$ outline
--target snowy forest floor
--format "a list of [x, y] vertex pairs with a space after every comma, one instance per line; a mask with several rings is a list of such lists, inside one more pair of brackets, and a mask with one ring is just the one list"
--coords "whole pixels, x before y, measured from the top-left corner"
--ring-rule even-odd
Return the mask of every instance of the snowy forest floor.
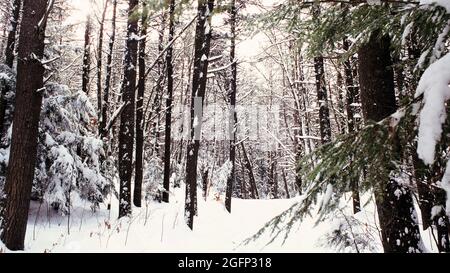
[[[73, 209], [70, 218], [62, 215], [45, 204], [32, 202], [30, 212], [25, 245], [25, 251], [30, 252], [337, 252], [336, 248], [331, 247], [328, 235], [337, 225], [342, 224], [342, 219], [329, 219], [317, 225], [314, 218], [309, 217], [293, 228], [287, 240], [283, 243], [283, 236], [268, 244], [271, 238], [266, 235], [248, 244], [242, 244], [243, 240], [253, 235], [267, 222], [300, 200], [299, 197], [288, 199], [254, 200], [232, 199], [232, 214], [226, 211], [222, 200], [211, 199], [206, 201], [199, 196], [198, 203], [198, 216], [194, 221], [194, 231], [189, 230], [184, 221], [184, 189], [180, 188], [174, 191], [169, 204], [154, 202], [143, 204], [142, 208], [133, 207], [133, 217], [117, 219], [117, 200], [112, 201], [112, 211], [108, 211], [104, 205], [94, 213], [87, 204], [86, 208], [80, 207]], [[351, 231], [357, 240], [368, 240], [369, 248], [361, 247], [360, 251], [378, 252], [382, 250], [377, 235], [371, 234], [372, 238], [366, 233], [376, 233], [374, 226], [375, 213], [370, 213], [372, 207], [370, 203], [363, 211], [357, 214], [359, 223]], [[433, 247], [429, 232], [423, 232], [425, 248], [433, 252]], [[353, 246], [349, 246], [339, 251], [354, 251]], [[4, 247], [0, 246], [0, 252], [5, 252]]]

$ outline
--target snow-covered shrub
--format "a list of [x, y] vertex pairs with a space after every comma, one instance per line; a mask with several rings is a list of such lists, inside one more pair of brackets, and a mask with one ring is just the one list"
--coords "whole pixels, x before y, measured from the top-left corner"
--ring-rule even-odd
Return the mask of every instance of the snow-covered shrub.
[[16, 82], [16, 74], [11, 68], [4, 64], [0, 64], [0, 89], [2, 92], [2, 96], [4, 96], [5, 104], [6, 108], [5, 110], [4, 129], [8, 128], [11, 124], [12, 120], [13, 104], [15, 96]]
[[[67, 86], [51, 83], [47, 83], [43, 92], [43, 98], [39, 130], [35, 176], [32, 191], [32, 200], [45, 200], [64, 213], [68, 211], [70, 207], [76, 205], [76, 200], [85, 200], [91, 203], [93, 209], [99, 205], [111, 189], [112, 177], [105, 172], [110, 168], [109, 159], [105, 157], [102, 141], [95, 134], [93, 125], [96, 115], [95, 109], [84, 92], [71, 92]], [[8, 161], [9, 148], [11, 135], [7, 134], [5, 142], [8, 146], [4, 149], [0, 149], [1, 173], [4, 178]]]
[[184, 162], [179, 163], [177, 162], [173, 162], [173, 166], [172, 173], [170, 179], [170, 184], [174, 186], [175, 187], [180, 187], [186, 176], [185, 175], [186, 170]]
[[163, 183], [163, 172], [164, 174], [163, 162], [158, 156], [153, 156], [146, 162], [146, 166], [144, 171], [143, 184], [144, 194], [146, 200], [160, 200], [163, 190], [164, 192]]
[[361, 213], [354, 215], [346, 215], [342, 212], [338, 212], [333, 216], [334, 220], [329, 231], [320, 239], [320, 244], [326, 247], [332, 247], [338, 252], [353, 252], [351, 253], [359, 252], [377, 252], [382, 250], [379, 235], [376, 227], [371, 225], [362, 219], [363, 214]]
[[[270, 168], [269, 163], [262, 155], [261, 157], [255, 160], [254, 165], [255, 169], [254, 174], [256, 176], [255, 179], [260, 181], [259, 182], [261, 183], [257, 183], [258, 192], [260, 196], [261, 199], [269, 199], [270, 197], [270, 193], [268, 185], [269, 183], [269, 170]], [[258, 151], [259, 155], [260, 151]]]
[[210, 192], [214, 194], [215, 196], [219, 196], [224, 194], [226, 190], [228, 177], [231, 173], [232, 166], [231, 162], [228, 159], [225, 163], [216, 170], [214, 172], [212, 175], [211, 181]]
[[66, 86], [52, 83], [46, 85], [41, 115], [38, 153], [39, 163], [36, 167], [36, 176], [33, 190], [33, 194], [50, 202], [58, 204], [63, 211], [67, 210], [74, 195], [82, 200], [88, 200], [94, 205], [98, 205], [109, 190], [111, 183], [102, 171], [102, 160], [105, 156], [103, 148], [103, 142], [93, 134], [92, 122], [96, 116], [95, 109], [84, 92], [80, 91], [73, 93]]
[[[11, 125], [12, 119], [13, 103], [15, 95], [16, 77], [15, 72], [10, 68], [6, 65], [0, 63], [0, 92], [2, 92], [2, 96], [4, 96], [6, 109], [5, 110], [5, 116], [4, 121], [5, 129]], [[4, 149], [6, 145], [2, 138], [0, 141], [0, 199], [4, 198], [3, 197], [3, 191], [5, 179], [5, 173], [6, 167], [5, 163], [9, 155], [9, 148]], [[10, 135], [10, 131], [9, 133], [6, 135]]]

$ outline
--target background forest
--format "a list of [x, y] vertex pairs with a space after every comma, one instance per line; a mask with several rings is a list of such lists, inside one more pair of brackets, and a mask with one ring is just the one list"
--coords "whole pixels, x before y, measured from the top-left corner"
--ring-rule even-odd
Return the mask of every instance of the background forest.
[[38, 252], [95, 251], [185, 251], [204, 250], [237, 251], [248, 250], [356, 252], [450, 252], [449, 193], [450, 189], [448, 101], [450, 97], [450, 55], [449, 50], [450, 0], [35, 0], [0, 0], [0, 252], [19, 250]]

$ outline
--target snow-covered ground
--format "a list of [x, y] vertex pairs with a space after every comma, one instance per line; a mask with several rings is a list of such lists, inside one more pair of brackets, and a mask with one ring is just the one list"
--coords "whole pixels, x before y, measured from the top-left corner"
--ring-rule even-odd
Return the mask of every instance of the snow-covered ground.
[[133, 207], [133, 217], [117, 220], [117, 211], [115, 201], [110, 212], [103, 206], [97, 212], [93, 213], [87, 204], [85, 208], [73, 208], [70, 218], [61, 215], [45, 204], [32, 203], [30, 213], [25, 246], [25, 251], [34, 252], [222, 252], [245, 251], [328, 251], [316, 245], [323, 228], [319, 226], [312, 231], [314, 221], [307, 221], [302, 224], [302, 229], [292, 233], [292, 238], [283, 245], [274, 243], [264, 247], [265, 242], [257, 242], [244, 246], [240, 245], [242, 241], [256, 232], [269, 220], [291, 206], [298, 199], [278, 200], [249, 200], [233, 199], [231, 215], [225, 209], [222, 200], [212, 200], [205, 201], [199, 197], [199, 206], [198, 215], [195, 219], [193, 232], [184, 224], [184, 189], [177, 189], [171, 197], [171, 204], [152, 202], [140, 208]]
[[[226, 211], [222, 200], [211, 199], [206, 201], [199, 197], [198, 203], [199, 207], [198, 214], [194, 221], [194, 231], [190, 230], [184, 222], [184, 189], [177, 189], [171, 197], [171, 204], [152, 202], [140, 208], [133, 207], [133, 217], [117, 220], [117, 211], [115, 201], [110, 212], [104, 206], [94, 214], [88, 206], [84, 208], [80, 207], [72, 211], [70, 219], [49, 208], [45, 204], [40, 207], [38, 203], [32, 203], [26, 238], [25, 251], [32, 252], [335, 252], [336, 248], [329, 247], [327, 234], [343, 220], [329, 219], [315, 226], [314, 218], [307, 218], [294, 227], [287, 240], [282, 244], [283, 236], [268, 245], [271, 237], [266, 235], [245, 245], [241, 242], [253, 235], [267, 222], [300, 200], [299, 198], [272, 200], [249, 200], [233, 199], [231, 215]], [[373, 232], [374, 215], [369, 206], [356, 217], [365, 223], [358, 227], [363, 234]], [[380, 251], [379, 240], [374, 233], [371, 251]], [[426, 248], [431, 249], [428, 239], [428, 233], [423, 233]], [[0, 245], [0, 252], [5, 251], [4, 247]], [[354, 226], [352, 232], [358, 232]], [[346, 250], [351, 251], [352, 245]]]

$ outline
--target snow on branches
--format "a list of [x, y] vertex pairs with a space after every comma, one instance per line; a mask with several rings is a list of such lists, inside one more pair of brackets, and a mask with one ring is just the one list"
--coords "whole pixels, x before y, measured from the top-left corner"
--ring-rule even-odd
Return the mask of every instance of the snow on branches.
[[[94, 133], [93, 122], [96, 116], [95, 109], [84, 92], [72, 92], [67, 86], [54, 83], [47, 83], [42, 93], [43, 99], [39, 129], [39, 135], [37, 153], [37, 161], [35, 169], [35, 175], [32, 192], [32, 199], [47, 202], [64, 213], [68, 212], [71, 206], [75, 206], [77, 201], [83, 200], [91, 203], [94, 210], [103, 201], [104, 197], [111, 189], [111, 177], [104, 166], [108, 163], [109, 159], [105, 158], [105, 153], [103, 149], [103, 143]], [[10, 134], [4, 138], [5, 148], [0, 149], [1, 174], [4, 178], [8, 162], [10, 139]]]
[[449, 85], [450, 81], [450, 73], [447, 71], [450, 66], [450, 54], [449, 53], [428, 67], [423, 74], [420, 80], [415, 96], [417, 97], [423, 94], [424, 105], [420, 113], [420, 122], [418, 136], [418, 146], [417, 151], [420, 158], [427, 164], [433, 164], [435, 157], [435, 147], [442, 135], [442, 126], [446, 118], [446, 102], [450, 97], [450, 89]]

